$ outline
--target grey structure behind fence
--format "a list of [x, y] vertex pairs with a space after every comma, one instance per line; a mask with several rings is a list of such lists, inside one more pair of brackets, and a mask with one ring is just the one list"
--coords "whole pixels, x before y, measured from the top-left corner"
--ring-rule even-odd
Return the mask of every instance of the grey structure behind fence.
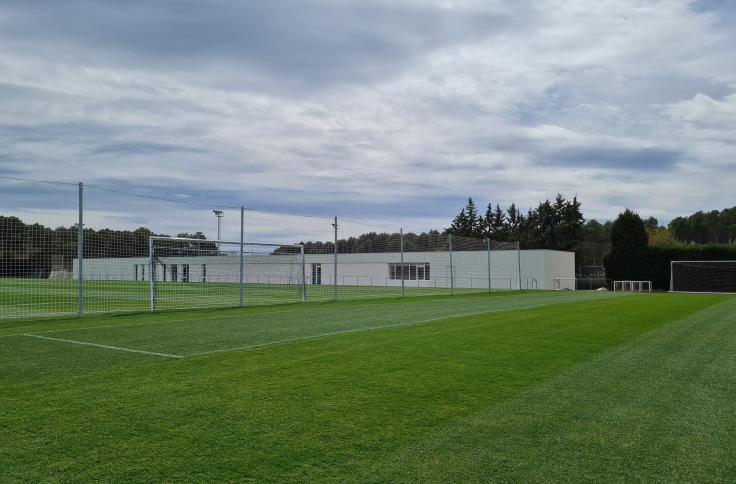
[[452, 236], [434, 231], [416, 234], [397, 228], [379, 227], [336, 217], [312, 217], [256, 211], [240, 207], [154, 197], [90, 185], [57, 183], [0, 178], [0, 284], [2, 288], [0, 318], [76, 315], [91, 313], [256, 305], [519, 289], [529, 286], [529, 276], [523, 277], [518, 243]]

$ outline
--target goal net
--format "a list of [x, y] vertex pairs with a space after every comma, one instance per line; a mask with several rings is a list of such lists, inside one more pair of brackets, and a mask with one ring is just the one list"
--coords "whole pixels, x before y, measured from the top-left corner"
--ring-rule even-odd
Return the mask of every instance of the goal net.
[[634, 280], [618, 280], [613, 282], [613, 292], [652, 292], [652, 281]]
[[286, 303], [303, 301], [306, 297], [304, 279], [304, 257], [301, 245], [243, 243], [238, 242], [185, 238], [161, 237], [150, 237], [150, 258], [135, 269], [136, 280], [147, 281], [150, 286], [151, 309], [173, 309]]
[[736, 293], [736, 260], [730, 261], [671, 261], [671, 268], [670, 291], [675, 292], [729, 293]]

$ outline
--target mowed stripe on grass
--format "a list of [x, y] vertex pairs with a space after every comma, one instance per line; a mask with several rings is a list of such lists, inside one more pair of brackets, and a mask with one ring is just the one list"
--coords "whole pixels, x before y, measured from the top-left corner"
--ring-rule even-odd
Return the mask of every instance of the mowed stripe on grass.
[[[727, 298], [717, 296], [651, 295], [601, 299], [484, 315], [458, 317], [424, 325], [395, 327], [262, 348], [258, 351], [222, 353], [187, 359], [153, 359], [94, 348], [70, 349], [68, 345], [39, 345], [27, 338], [1, 338], [0, 371], [5, 391], [0, 394], [0, 419], [8, 437], [0, 442], [5, 478], [35, 480], [242, 480], [246, 479], [316, 481], [392, 480], [404, 476], [391, 465], [392, 456], [405, 455], [408, 463], [425, 463], [431, 473], [408, 475], [438, 480], [449, 475], [452, 455], [428, 454], [422, 459], [422, 448], [437, 431], [441, 434], [461, 419], [474, 417], [572, 371], [612, 349], [657, 328], [667, 332], [668, 323], [695, 314]], [[463, 455], [481, 455], [488, 446], [514, 445], [512, 436], [503, 432], [461, 444]], [[555, 439], [553, 434], [537, 434], [521, 425], [508, 432], [526, 432], [530, 439]], [[539, 446], [526, 451], [520, 445], [518, 459], [535, 459]], [[541, 401], [536, 415], [552, 413], [552, 403]], [[723, 375], [712, 374], [704, 385], [723, 384]], [[614, 439], [597, 450], [603, 456], [621, 440]], [[506, 409], [505, 421], [514, 422], [515, 405]], [[33, 360], [31, 371], [20, 365], [24, 356]], [[487, 470], [481, 466], [467, 476], [477, 478]], [[376, 465], [386, 463], [386, 474], [377, 472]], [[597, 476], [612, 478], [602, 466]], [[706, 340], [698, 351], [711, 351]]]
[[121, 323], [112, 325], [102, 324], [73, 329], [36, 330], [26, 333], [63, 339], [82, 344], [106, 345], [138, 351], [189, 356], [218, 351], [235, 350], [338, 334], [394, 326], [428, 323], [446, 318], [521, 309], [593, 299], [600, 300], [621, 295], [588, 293], [557, 293], [520, 294], [494, 297], [469, 297], [443, 298], [438, 300], [386, 301], [382, 304], [314, 305], [297, 305], [274, 311], [244, 310], [199, 318], [182, 313], [169, 315], [170, 319], [156, 320], [140, 314], [127, 324]]

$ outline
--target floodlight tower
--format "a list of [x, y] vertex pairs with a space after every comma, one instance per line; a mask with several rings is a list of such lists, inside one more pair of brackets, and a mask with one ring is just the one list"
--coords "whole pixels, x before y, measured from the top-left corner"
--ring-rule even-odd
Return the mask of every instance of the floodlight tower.
[[217, 246], [218, 252], [220, 251], [220, 247], [221, 233], [221, 220], [224, 215], [224, 212], [220, 210], [213, 210], [214, 215], [217, 217]]

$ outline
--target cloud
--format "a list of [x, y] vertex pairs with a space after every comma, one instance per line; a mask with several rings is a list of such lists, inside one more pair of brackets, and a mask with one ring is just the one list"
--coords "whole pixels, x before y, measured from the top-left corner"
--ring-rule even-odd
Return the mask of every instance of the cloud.
[[568, 166], [594, 168], [604, 168], [612, 170], [661, 171], [667, 171], [673, 167], [682, 154], [676, 151], [658, 148], [633, 149], [613, 147], [584, 147], [582, 148], [569, 148], [550, 153], [546, 158], [540, 161], [551, 166], [564, 167]]
[[[3, 147], [0, 170], [15, 176], [85, 183], [182, 201], [359, 219], [378, 225], [411, 227], [415, 230], [444, 227], [470, 194], [478, 201], [528, 207], [558, 192], [578, 194], [587, 217], [612, 218], [624, 205], [665, 220], [691, 211], [732, 206], [736, 73], [731, 57], [736, 43], [731, 4], [715, 2], [622, 0], [593, 4], [586, 0], [500, 2], [472, 0], [346, 2], [322, 1], [123, 2], [74, 0], [33, 2], [7, 1], [0, 7], [0, 141]], [[90, 189], [98, 223], [129, 225], [145, 219], [164, 230], [211, 228], [210, 212], [200, 206], [186, 216], [180, 209], [169, 211], [143, 199], [120, 198]], [[60, 207], [57, 196], [42, 190], [36, 197], [0, 198], [3, 207], [42, 211], [44, 206]], [[268, 221], [271, 235], [309, 228], [309, 219]]]

